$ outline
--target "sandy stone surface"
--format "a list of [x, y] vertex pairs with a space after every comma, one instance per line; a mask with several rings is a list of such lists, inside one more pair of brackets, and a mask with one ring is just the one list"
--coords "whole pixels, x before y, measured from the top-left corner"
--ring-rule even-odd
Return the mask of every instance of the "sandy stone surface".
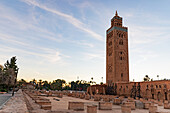
[[[51, 100], [50, 101], [52, 102], [52, 111], [69, 111], [71, 110], [68, 110], [68, 103], [69, 101], [76, 102], [84, 102], [85, 108], [84, 106], [85, 110], [83, 111], [71, 111], [73, 113], [87, 113], [87, 105], [97, 105], [98, 107], [98, 101], [88, 100], [81, 99], [72, 97], [64, 96], [62, 97], [64, 98], [50, 97], [45, 97]], [[121, 106], [119, 105], [113, 105], [112, 108], [112, 110], [97, 110], [97, 113], [121, 113]], [[132, 110], [131, 113], [149, 113], [149, 111], [145, 109], [134, 109], [136, 110]], [[158, 111], [161, 111], [166, 113], [170, 113], [170, 110], [164, 109], [163, 110], [163, 106], [158, 106]], [[59, 99], [61, 101], [56, 101], [55, 99]]]
[[17, 94], [16, 92], [13, 98], [12, 96], [10, 99], [3, 107], [0, 111], [0, 113], [28, 113], [27, 107], [25, 103], [24, 97], [22, 91], [23, 90], [18, 90]]
[[[24, 93], [24, 96], [23, 93], [20, 89], [15, 95], [15, 96], [10, 99], [0, 111], [0, 113], [29, 113], [27, 112], [34, 113], [87, 113], [87, 106], [90, 105], [96, 105], [98, 106], [99, 101], [94, 101], [93, 99], [89, 100], [82, 99], [71, 97], [65, 96], [64, 94], [63, 98], [53, 97], [43, 97], [49, 99], [50, 99], [52, 107], [51, 112], [48, 110], [46, 110], [40, 109], [39, 105], [36, 104], [29, 96]], [[85, 110], [83, 111], [78, 111], [68, 110], [68, 102], [84, 102], [84, 106]], [[97, 110], [97, 113], [121, 113], [121, 106], [119, 105], [112, 105], [112, 110]], [[149, 113], [149, 111], [144, 109], [135, 109], [134, 111], [133, 109], [131, 113]], [[158, 106], [158, 111], [160, 111], [164, 113], [170, 113], [170, 110], [166, 109], [163, 109], [163, 106]], [[31, 107], [30, 109], [28, 105], [32, 106]], [[27, 101], [29, 101], [29, 105], [28, 103]], [[58, 99], [59, 101], [55, 100]], [[24, 97], [25, 95], [25, 99]], [[27, 106], [26, 104], [27, 102]]]

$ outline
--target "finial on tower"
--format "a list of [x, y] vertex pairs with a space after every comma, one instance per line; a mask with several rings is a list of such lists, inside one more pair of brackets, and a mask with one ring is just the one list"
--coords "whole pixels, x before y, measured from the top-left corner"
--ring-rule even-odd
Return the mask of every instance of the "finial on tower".
[[116, 12], [115, 16], [118, 16], [117, 9]]

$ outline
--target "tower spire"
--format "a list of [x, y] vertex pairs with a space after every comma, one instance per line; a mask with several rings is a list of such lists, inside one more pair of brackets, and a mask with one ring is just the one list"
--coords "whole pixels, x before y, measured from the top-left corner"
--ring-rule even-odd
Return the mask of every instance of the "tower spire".
[[117, 9], [115, 15], [116, 16], [118, 16]]

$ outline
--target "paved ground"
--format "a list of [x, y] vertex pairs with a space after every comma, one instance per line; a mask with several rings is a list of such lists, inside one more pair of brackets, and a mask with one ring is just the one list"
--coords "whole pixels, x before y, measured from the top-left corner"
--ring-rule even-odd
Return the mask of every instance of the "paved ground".
[[4, 105], [0, 111], [0, 113], [28, 113], [27, 106], [26, 106], [22, 91], [20, 90], [16, 93], [15, 94], [15, 95], [9, 99], [9, 101]]
[[[80, 102], [84, 102], [85, 104], [85, 110], [83, 111], [72, 111], [70, 112], [73, 113], [87, 113], [87, 105], [97, 105], [98, 107], [98, 101], [88, 100], [81, 99], [72, 97], [69, 97], [64, 95], [63, 98], [51, 97], [44, 97], [50, 99], [52, 107], [52, 111], [65, 111], [62, 113], [66, 113], [66, 111], [71, 111], [67, 109], [69, 108], [68, 107], [68, 103], [69, 101]], [[20, 90], [14, 95], [16, 96], [12, 97], [11, 98], [3, 107], [0, 111], [0, 113], [27, 113], [29, 112], [27, 108], [25, 100], [23, 94], [21, 90]], [[97, 113], [121, 113], [121, 106], [117, 105], [113, 105], [112, 108], [112, 110], [97, 110]], [[137, 110], [132, 110], [132, 113], [149, 113], [149, 111], [144, 109], [135, 109]], [[166, 109], [163, 109], [163, 106], [158, 106], [158, 111], [162, 111], [164, 113], [170, 113], [170, 110]], [[35, 111], [35, 113], [47, 113], [48, 111], [37, 108]], [[2, 99], [1, 103], [2, 102], [3, 104], [3, 99], [4, 101], [7, 96], [7, 93], [6, 96], [2, 95], [4, 96], [0, 95], [0, 99]], [[37, 107], [32, 105], [36, 103], [29, 103], [33, 106], [32, 107], [36, 108]], [[59, 99], [61, 101], [56, 101], [55, 99]], [[52, 113], [51, 111], [50, 113]]]
[[[50, 97], [45, 97], [51, 100], [50, 101], [52, 102], [52, 111], [67, 111], [68, 109], [68, 103], [69, 101], [80, 102], [84, 102], [85, 104], [85, 111], [75, 111], [72, 113], [87, 113], [87, 105], [97, 105], [98, 107], [98, 101], [88, 100], [87, 100], [76, 98], [65, 96], [62, 97], [64, 98]], [[97, 110], [97, 113], [121, 113], [121, 106], [117, 105], [113, 105], [112, 108], [112, 110]], [[137, 110], [132, 110], [132, 113], [149, 113], [149, 111], [144, 109], [135, 109]], [[60, 99], [59, 100], [61, 101], [57, 101], [52, 98]]]
[[0, 110], [2, 106], [11, 96], [11, 94], [0, 94]]

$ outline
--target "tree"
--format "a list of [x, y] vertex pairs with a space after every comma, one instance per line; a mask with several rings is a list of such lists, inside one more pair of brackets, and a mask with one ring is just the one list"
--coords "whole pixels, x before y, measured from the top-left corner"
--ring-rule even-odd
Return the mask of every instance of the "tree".
[[7, 59], [7, 61], [4, 65], [3, 74], [6, 78], [6, 79], [8, 82], [8, 88], [9, 90], [9, 86], [11, 83], [15, 83], [13, 85], [13, 91], [12, 95], [14, 95], [14, 90], [17, 79], [18, 70], [19, 70], [18, 66], [16, 65], [16, 61], [17, 61], [16, 57], [17, 56], [13, 57], [10, 59], [10, 63]]
[[35, 77], [32, 81], [34, 85], [35, 85], [37, 81], [36, 82]]
[[40, 78], [39, 83], [39, 89], [42, 90], [42, 85], [41, 87], [42, 83], [42, 80]]
[[18, 81], [20, 87], [22, 87], [23, 84], [27, 82], [23, 79], [22, 79]]
[[54, 80], [51, 84], [51, 89], [56, 90], [62, 90], [63, 85], [67, 82], [66, 81], [61, 79], [56, 79], [58, 80]]
[[46, 81], [41, 82], [43, 83], [43, 88], [47, 90], [51, 89], [50, 88], [50, 84], [49, 86], [48, 81], [44, 80]]
[[16, 60], [16, 56], [14, 57], [12, 57], [10, 61], [9, 68], [12, 68], [14, 71], [16, 75], [17, 76], [19, 68], [18, 67], [16, 64], [17, 58]]
[[80, 80], [80, 82], [78, 79], [77, 81], [73, 81], [69, 84], [71, 84], [71, 90], [85, 91], [88, 89], [86, 88], [90, 86], [90, 83], [84, 80]]

